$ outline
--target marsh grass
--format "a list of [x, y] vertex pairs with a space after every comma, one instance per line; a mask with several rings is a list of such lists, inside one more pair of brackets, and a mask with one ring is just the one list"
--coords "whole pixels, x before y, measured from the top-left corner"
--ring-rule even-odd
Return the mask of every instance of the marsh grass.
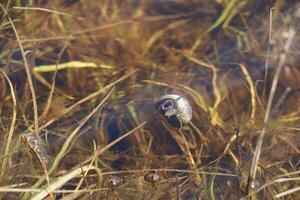
[[[1, 115], [0, 148], [0, 198], [7, 199], [125, 199], [299, 199], [300, 116], [299, 95], [300, 72], [299, 65], [299, 40], [300, 4], [295, 1], [240, 1], [176, 0], [158, 1], [132, 0], [66, 1], [9, 1], [1, 3], [0, 22], [0, 65], [1, 69], [0, 90], [0, 111]], [[193, 110], [193, 120], [179, 130], [169, 125], [155, 110], [153, 104], [161, 95], [175, 93], [185, 96], [191, 103]], [[35, 134], [47, 143], [53, 161], [48, 169], [43, 169], [36, 156], [23, 153], [27, 147], [20, 143], [20, 135], [25, 132]], [[158, 172], [163, 178], [156, 183], [148, 183], [144, 178], [148, 172]], [[105, 181], [112, 176], [124, 177], [125, 183], [113, 188]]]

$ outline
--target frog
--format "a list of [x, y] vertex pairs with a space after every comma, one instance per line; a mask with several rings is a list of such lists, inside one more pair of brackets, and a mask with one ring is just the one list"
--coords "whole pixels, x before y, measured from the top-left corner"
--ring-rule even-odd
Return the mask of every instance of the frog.
[[111, 191], [115, 190], [118, 187], [124, 184], [125, 182], [125, 178], [123, 177], [117, 176], [113, 175], [115, 176], [110, 176], [105, 180], [105, 184], [109, 189]]
[[42, 167], [46, 169], [48, 168], [51, 162], [51, 157], [45, 144], [41, 138], [37, 135], [29, 133], [25, 133], [21, 135], [21, 139], [23, 142], [23, 143], [27, 145], [31, 152], [38, 160]]
[[[50, 165], [51, 161], [51, 158], [46, 145], [43, 141], [38, 135], [29, 133], [25, 133], [21, 135], [21, 139], [23, 142], [23, 143], [27, 145], [34, 157], [38, 158], [38, 160], [41, 165], [44, 172], [46, 176], [47, 184], [48, 182], [48, 187], [50, 187], [50, 180], [47, 169]], [[54, 200], [55, 198], [52, 192], [50, 192], [50, 199]]]
[[154, 172], [150, 172], [144, 175], [144, 180], [149, 183], [153, 186], [154, 186], [158, 183], [163, 179], [162, 175], [156, 171], [152, 171]]

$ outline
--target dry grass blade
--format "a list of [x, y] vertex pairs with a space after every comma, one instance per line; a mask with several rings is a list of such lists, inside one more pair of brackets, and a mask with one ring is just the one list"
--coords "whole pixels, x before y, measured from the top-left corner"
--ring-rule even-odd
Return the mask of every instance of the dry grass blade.
[[223, 23], [230, 15], [232, 10], [236, 5], [236, 0], [229, 0], [227, 3], [227, 4], [225, 8], [218, 19], [204, 32], [207, 33], [208, 33], [215, 29]]
[[82, 165], [92, 161], [96, 158], [95, 157], [100, 155], [109, 149], [116, 144], [122, 140], [135, 132], [146, 125], [147, 122], [146, 121], [142, 123], [136, 127], [125, 134], [116, 139], [107, 145], [100, 149], [100, 146], [97, 150], [97, 153], [92, 156], [84, 161], [85, 162], [81, 163], [79, 164]]
[[[258, 199], [294, 198], [299, 194], [299, 162], [300, 142], [299, 137], [300, 101], [299, 34], [292, 32], [299, 32], [300, 12], [300, 3], [294, 1], [206, 0], [121, 0], [92, 0], [88, 2], [76, 0], [50, 1], [19, 0], [14, 1], [1, 2], [0, 23], [0, 67], [7, 77], [0, 74], [0, 148], [0, 199], [49, 199], [53, 198], [72, 199]], [[181, 96], [189, 101], [190, 107], [172, 100], [161, 103], [158, 97], [173, 94]], [[21, 146], [20, 134], [25, 131], [40, 137], [29, 144], [22, 133], [21, 139], [27, 146]], [[161, 176], [160, 181], [150, 178], [155, 172]], [[114, 176], [126, 183], [116, 189], [120, 182]], [[73, 178], [67, 176], [76, 171]], [[99, 183], [104, 177], [107, 181]], [[28, 154], [24, 154], [25, 147]]]
[[[133, 133], [137, 130], [143, 127], [146, 123], [147, 122], [144, 122], [138, 126], [134, 129], [123, 135], [109, 144], [102, 148], [101, 149], [99, 145], [95, 152], [93, 156], [83, 162], [83, 164], [90, 162], [89, 166], [92, 167], [93, 164], [97, 157], [119, 142]], [[84, 176], [77, 185], [76, 189], [74, 190], [78, 191], [83, 181], [84, 181]], [[89, 169], [87, 169], [84, 175], [85, 177], [89, 171]], [[82, 166], [82, 163], [81, 164]]]
[[207, 138], [205, 136], [196, 125], [192, 122], [190, 122], [191, 127], [194, 129], [199, 136], [201, 140], [201, 141], [204, 145], [206, 148], [208, 146], [207, 142]]
[[66, 69], [70, 69], [72, 68], [77, 69], [92, 68], [107, 69], [111, 69], [115, 68], [113, 66], [101, 64], [99, 65], [96, 64], [91, 62], [73, 61], [70, 61], [72, 62], [58, 64], [50, 65], [48, 65], [34, 66], [33, 69], [34, 72], [41, 72], [39, 73], [47, 72], [51, 72]]
[[[235, 135], [233, 135], [230, 139], [226, 146], [224, 150], [224, 155], [228, 153], [229, 153], [229, 154], [232, 158], [236, 166], [239, 166], [240, 164], [239, 160], [235, 154], [234, 154], [230, 148], [235, 140], [237, 139], [237, 136]], [[221, 136], [220, 136], [221, 138], [223, 137]]]
[[186, 20], [180, 20], [182, 21], [177, 21], [169, 24], [166, 28], [163, 29], [158, 31], [155, 33], [153, 35], [147, 42], [145, 46], [144, 53], [144, 54], [148, 53], [149, 49], [154, 45], [155, 41], [156, 41], [161, 37], [168, 31], [172, 29], [174, 29], [186, 23], [188, 21]]
[[88, 33], [101, 31], [103, 30], [110, 29], [132, 24], [139, 23], [154, 22], [156, 21], [176, 19], [180, 18], [194, 15], [196, 13], [189, 13], [191, 14], [173, 15], [155, 16], [139, 17], [128, 19], [112, 22], [111, 23], [93, 27], [82, 30], [79, 30], [68, 33], [68, 35], [63, 35], [46, 37], [42, 38], [23, 39], [20, 41], [25, 42], [42, 42], [54, 40], [64, 40], [69, 38], [69, 34], [73, 34], [75, 38], [80, 37], [81, 34], [83, 38], [88, 37], [90, 36], [83, 35]]
[[256, 115], [255, 117], [256, 113], [256, 109], [257, 105], [256, 100], [256, 93], [254, 84], [252, 79], [251, 78], [251, 77], [245, 65], [241, 64], [240, 65], [241, 71], [242, 71], [248, 83], [250, 88], [251, 102], [252, 107], [250, 121], [251, 119], [251, 125], [254, 125], [255, 123]]
[[[72, 141], [75, 136], [85, 123], [89, 120], [92, 115], [94, 115], [110, 96], [113, 90], [113, 88], [106, 96], [97, 106], [89, 115], [85, 117], [82, 121], [68, 137], [62, 147], [58, 154], [55, 158], [51, 167], [48, 172], [49, 175], [56, 169], [60, 161], [61, 161], [68, 151], [68, 149]], [[34, 185], [33, 188], [36, 188], [44, 181], [45, 177], [41, 177]]]
[[183, 152], [188, 155], [186, 155], [186, 156], [191, 169], [193, 170], [196, 178], [196, 182], [199, 186], [201, 183], [201, 178], [199, 173], [198, 172], [195, 160], [194, 159], [192, 154], [188, 145], [188, 143], [182, 131], [179, 130], [179, 132], [181, 136], [181, 140], [185, 141], [184, 142], [185, 147], [185, 151], [183, 148]]
[[[47, 102], [43, 112], [42, 113], [40, 117], [40, 120], [43, 121], [44, 117], [45, 119], [50, 109], [51, 104], [53, 99], [55, 87], [56, 86], [57, 68], [57, 66], [63, 55], [63, 54], [70, 43], [70, 40], [67, 40], [64, 45], [62, 49], [60, 51], [58, 55], [57, 61], [56, 62], [56, 66], [52, 80], [52, 83], [50, 89], [50, 94], [49, 94]], [[35, 75], [35, 77], [39, 77], [39, 74], [33, 70], [33, 75]], [[41, 75], [40, 77], [42, 77]], [[71, 36], [70, 37], [71, 39]]]
[[296, 187], [291, 189], [290, 189], [284, 192], [278, 193], [280, 194], [275, 195], [275, 198], [283, 198], [283, 197], [294, 193], [298, 191], [300, 191], [300, 187]]
[[13, 110], [12, 112], [13, 114], [11, 123], [7, 138], [5, 147], [3, 163], [2, 164], [1, 173], [0, 177], [1, 177], [5, 174], [6, 170], [6, 166], [9, 159], [9, 155], [11, 150], [11, 145], [14, 132], [15, 128], [17, 112], [16, 108], [17, 106], [17, 102], [16, 97], [12, 83], [9, 78], [3, 70], [0, 70], [0, 71], [7, 81], [9, 85], [12, 99], [13, 104], [12, 109]]
[[[286, 42], [284, 47], [284, 51], [280, 56], [278, 65], [274, 76], [270, 93], [267, 105], [266, 113], [265, 114], [264, 122], [265, 126], [268, 123], [271, 111], [271, 108], [277, 85], [281, 71], [283, 67], [286, 62], [286, 57], [295, 35], [295, 30], [291, 27], [290, 26], [288, 33], [289, 36]], [[264, 127], [261, 132], [257, 141], [253, 159], [251, 164], [251, 168], [249, 172], [249, 174], [247, 186], [247, 194], [249, 194], [251, 190], [251, 186], [256, 177], [256, 175], [258, 164], [262, 149], [263, 141], [264, 137], [266, 133], [266, 127]]]
[[225, 129], [225, 124], [223, 120], [221, 118], [218, 112], [218, 107], [221, 102], [223, 97], [222, 96], [219, 89], [217, 82], [218, 74], [218, 69], [212, 64], [208, 62], [203, 61], [190, 54], [185, 54], [184, 56], [189, 60], [194, 63], [200, 66], [207, 68], [211, 70], [213, 75], [212, 78], [213, 93], [215, 98], [215, 101], [213, 105], [208, 107], [208, 110], [211, 116], [211, 122], [213, 126], [218, 125], [224, 129]]
[[299, 177], [293, 178], [279, 178], [282, 177], [291, 176], [295, 175], [299, 175], [300, 173], [300, 171], [296, 171], [294, 172], [283, 174], [271, 180], [260, 187], [252, 191], [247, 195], [244, 197], [240, 199], [242, 200], [246, 200], [250, 198], [248, 197], [252, 197], [251, 196], [256, 194], [268, 187], [272, 185], [277, 183], [281, 183], [291, 181], [299, 181]]
[[65, 155], [67, 152], [70, 145], [72, 141], [75, 136], [86, 122], [87, 122], [90, 117], [96, 113], [99, 109], [106, 101], [109, 98], [113, 91], [113, 90], [114, 89], [110, 90], [103, 100], [95, 107], [89, 115], [85, 117], [82, 121], [75, 129], [67, 138], [60, 151], [56, 157], [52, 166], [49, 171], [49, 174], [55, 170], [58, 165], [60, 161]]
[[191, 53], [187, 53], [183, 55], [190, 61], [202, 67], [209, 68], [207, 69], [212, 69], [212, 66], [208, 63], [197, 58], [193, 55]]
[[45, 198], [49, 193], [53, 192], [57, 189], [61, 187], [70, 180], [88, 170], [94, 170], [99, 174], [97, 175], [101, 176], [101, 172], [99, 168], [92, 166], [83, 166], [83, 167], [76, 169], [63, 176], [58, 178], [58, 180], [54, 182], [49, 186], [33, 197], [31, 200], [41, 200]]
[[38, 111], [36, 97], [35, 90], [33, 84], [31, 73], [27, 60], [25, 51], [24, 50], [18, 33], [14, 25], [13, 21], [8, 14], [6, 10], [1, 3], [0, 5], [3, 11], [7, 17], [15, 34], [22, 56], [26, 71], [31, 92], [33, 105], [34, 117], [34, 126], [35, 134], [38, 134], [39, 127], [38, 122]]
[[43, 189], [39, 189], [23, 188], [18, 188], [4, 187], [0, 187], [0, 192], [7, 192], [5, 193], [10, 192], [15, 192], [13, 193], [21, 192], [19, 193], [24, 192], [41, 192], [42, 190]]
[[76, 107], [83, 103], [92, 99], [93, 98], [98, 96], [112, 87], [118, 83], [128, 78], [132, 75], [138, 71], [135, 70], [123, 76], [115, 81], [111, 83], [110, 83], [104, 87], [93, 93], [75, 103], [71, 106], [64, 110], [55, 117], [56, 118], [51, 119], [46, 123], [39, 128], [42, 129], [43, 129], [47, 127], [63, 116], [68, 113]]
[[214, 65], [210, 64], [210, 67], [212, 71], [213, 75], [212, 80], [213, 92], [215, 100], [214, 104], [210, 110], [209, 108], [211, 117], [211, 122], [213, 126], [218, 125], [224, 129], [225, 129], [225, 124], [223, 120], [221, 118], [218, 111], [218, 107], [222, 100], [222, 96], [220, 92], [219, 87], [217, 83], [217, 79], [218, 75], [217, 72], [218, 70]]
[[68, 16], [72, 16], [69, 14], [57, 11], [44, 8], [38, 7], [24, 7], [14, 6], [13, 9], [20, 10], [25, 10], [40, 11], [47, 12], [61, 15]]
[[[38, 73], [33, 71], [33, 75], [35, 79], [45, 86], [49, 89], [50, 89], [50, 94], [53, 87], [53, 84], [48, 83], [46, 79], [41, 75]], [[55, 92], [64, 97], [68, 99], [69, 100], [74, 100], [75, 98], [71, 96], [70, 96], [63, 91], [58, 88], [54, 88], [54, 92]], [[45, 115], [43, 114], [42, 114], [43, 116]]]

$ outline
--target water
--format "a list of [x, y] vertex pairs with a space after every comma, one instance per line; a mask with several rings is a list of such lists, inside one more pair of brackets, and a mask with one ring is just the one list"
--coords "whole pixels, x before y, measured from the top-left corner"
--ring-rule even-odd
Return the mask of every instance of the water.
[[[52, 151], [51, 155], [54, 159], [69, 135], [105, 96], [104, 92], [70, 110], [60, 118], [55, 117], [89, 95], [129, 73], [135, 72], [124, 80], [115, 84], [113, 93], [98, 111], [85, 123], [71, 143], [65, 155], [50, 177], [51, 182], [58, 177], [55, 173], [68, 173], [72, 168], [80, 166], [84, 161], [94, 155], [97, 148], [102, 149], [147, 120], [146, 125], [114, 145], [97, 157], [94, 164], [100, 168], [105, 179], [111, 173], [125, 178], [125, 184], [110, 192], [108, 196], [124, 199], [156, 198], [161, 199], [214, 199], [236, 199], [245, 195], [245, 190], [239, 186], [249, 172], [257, 139], [260, 134], [273, 78], [282, 53], [286, 53], [287, 58], [275, 93], [270, 120], [259, 163], [259, 172], [256, 178], [261, 185], [268, 183], [276, 176], [299, 170], [298, 154], [300, 149], [297, 137], [299, 128], [299, 84], [300, 80], [298, 35], [296, 35], [288, 51], [284, 52], [282, 48], [289, 37], [287, 30], [293, 29], [298, 32], [299, 18], [297, 14], [298, 7], [290, 2], [283, 2], [282, 6], [265, 2], [237, 1], [231, 12], [234, 16], [227, 15], [223, 21], [209, 32], [206, 32], [220, 17], [230, 1], [187, 0], [163, 1], [158, 0], [146, 1], [127, 0], [121, 1], [79, 1], [51, 2], [36, 2], [36, 6], [67, 13], [69, 16], [38, 11], [15, 11], [12, 16], [16, 21], [17, 28], [25, 50], [35, 50], [31, 66], [48, 64], [65, 63], [76, 60], [113, 66], [112, 69], [65, 69], [57, 72], [55, 88], [48, 112], [39, 122], [40, 127], [55, 119], [52, 124], [42, 129], [40, 134]], [[33, 119], [30, 93], [21, 56], [11, 31], [7, 31], [1, 45], [1, 50], [7, 50], [1, 56], [1, 67], [9, 76], [17, 97], [17, 118], [14, 137], [30, 128]], [[187, 99], [192, 109], [192, 120], [181, 124], [176, 117], [172, 127], [155, 106], [158, 99], [167, 94], [177, 94]], [[17, 166], [18, 178], [10, 172], [10, 166], [1, 184], [10, 185], [24, 182], [33, 185], [42, 174], [39, 170], [35, 171], [26, 168], [30, 159], [20, 162], [12, 158], [13, 166]], [[47, 105], [54, 73], [50, 72], [37, 75], [33, 74], [40, 116], [44, 111]], [[11, 92], [5, 79], [1, 77], [2, 122], [4, 127], [10, 127], [12, 116]], [[107, 193], [105, 185], [99, 185], [92, 171], [85, 178], [82, 189], [92, 189], [101, 188], [101, 191], [91, 192], [89, 197], [105, 198]], [[282, 182], [282, 185], [272, 185], [259, 193], [257, 197], [263, 199], [272, 199], [274, 194], [293, 187]], [[163, 180], [153, 186], [142, 179], [148, 173], [153, 171], [163, 174]], [[269, 14], [268, 10], [274, 6], [272, 29], [272, 38], [269, 37]], [[7, 140], [8, 131], [4, 128], [0, 135], [3, 146]], [[78, 179], [74, 179], [63, 187], [69, 189], [78, 184]], [[256, 95], [254, 102], [251, 93], [252, 85]], [[11, 152], [18, 151], [17, 141]], [[80, 198], [88, 198], [84, 192]], [[265, 67], [268, 62], [268, 71]], [[13, 142], [19, 138], [13, 138]]]

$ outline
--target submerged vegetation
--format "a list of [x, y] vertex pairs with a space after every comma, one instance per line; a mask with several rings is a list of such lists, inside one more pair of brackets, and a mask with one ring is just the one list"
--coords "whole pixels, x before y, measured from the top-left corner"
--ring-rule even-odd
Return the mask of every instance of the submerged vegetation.
[[[0, 111], [1, 115], [0, 144], [0, 199], [208, 199], [300, 199], [300, 193], [300, 89], [300, 34], [300, 5], [297, 1], [269, 0], [260, 1], [240, 0], [62, 0], [8, 0], [0, 3]], [[181, 95], [188, 100], [192, 108], [192, 120], [181, 127], [173, 127], [155, 108], [155, 101], [167, 94]]]

